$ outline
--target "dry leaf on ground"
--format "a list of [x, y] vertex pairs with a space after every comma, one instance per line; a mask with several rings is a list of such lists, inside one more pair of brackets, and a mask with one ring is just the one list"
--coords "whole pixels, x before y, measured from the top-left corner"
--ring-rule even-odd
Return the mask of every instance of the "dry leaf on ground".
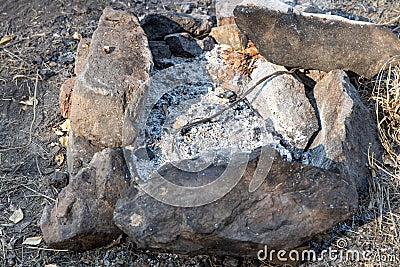
[[41, 243], [42, 239], [42, 237], [38, 236], [34, 237], [30, 237], [25, 239], [22, 244], [25, 245], [34, 245], [32, 246], [39, 245]]
[[67, 147], [68, 143], [68, 136], [61, 136], [59, 139], [59, 141], [62, 146], [63, 147]]
[[71, 120], [67, 119], [60, 125], [61, 131], [65, 132], [69, 132], [70, 128], [71, 128], [70, 123], [70, 121]]
[[4, 44], [10, 41], [12, 37], [11, 35], [7, 35], [3, 36], [0, 40], [0, 45], [3, 44]]
[[24, 216], [23, 212], [21, 208], [20, 208], [16, 210], [15, 210], [11, 216], [10, 215], [9, 220], [13, 222], [15, 224], [16, 224], [21, 221], [24, 217]]
[[55, 160], [58, 166], [61, 166], [63, 164], [64, 160], [64, 155], [62, 154], [57, 155], [55, 156]]

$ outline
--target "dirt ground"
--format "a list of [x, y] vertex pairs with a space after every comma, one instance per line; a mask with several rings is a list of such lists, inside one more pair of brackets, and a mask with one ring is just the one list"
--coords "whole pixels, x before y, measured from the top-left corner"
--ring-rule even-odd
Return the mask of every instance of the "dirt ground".
[[[256, 259], [247, 259], [227, 257], [203, 256], [191, 257], [137, 250], [134, 244], [125, 241], [111, 248], [98, 249], [82, 253], [49, 250], [43, 242], [36, 246], [22, 244], [26, 238], [41, 236], [40, 225], [41, 212], [46, 202], [53, 202], [67, 181], [64, 172], [66, 168], [62, 160], [66, 152], [59, 142], [59, 137], [53, 130], [65, 121], [59, 113], [58, 102], [59, 88], [63, 81], [74, 75], [73, 71], [77, 41], [72, 37], [76, 31], [84, 37], [90, 37], [97, 26], [97, 22], [105, 6], [110, 5], [114, 7], [131, 10], [139, 16], [155, 10], [170, 10], [214, 15], [212, 0], [192, 1], [179, 1], [179, 5], [165, 0], [120, 1], [38, 0], [1, 0], [0, 5], [0, 187], [0, 266], [44, 266], [49, 263], [58, 266], [259, 266], [264, 264]], [[360, 214], [346, 224], [349, 229], [341, 225], [319, 238], [325, 238], [330, 242], [333, 236], [341, 235], [343, 230], [358, 231], [358, 226], [376, 220], [375, 211], [361, 209]], [[20, 209], [23, 213], [23, 219], [17, 223], [13, 223], [10, 216]], [[392, 20], [400, 10], [393, 7], [386, 20]], [[355, 13], [359, 11], [364, 16], [365, 10], [357, 5]], [[1, 39], [5, 36], [11, 36], [10, 40]], [[371, 6], [381, 1], [371, 1]], [[379, 7], [385, 9], [385, 3]]]

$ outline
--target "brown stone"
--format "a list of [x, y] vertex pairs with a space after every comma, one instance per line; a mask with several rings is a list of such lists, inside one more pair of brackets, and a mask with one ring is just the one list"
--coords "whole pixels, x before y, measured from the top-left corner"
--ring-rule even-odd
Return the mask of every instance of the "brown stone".
[[241, 32], [235, 24], [227, 24], [229, 25], [225, 25], [217, 27], [212, 28], [210, 35], [211, 36], [215, 39], [218, 44], [225, 44], [230, 46], [235, 50], [240, 51], [245, 49], [247, 44], [247, 39], [245, 35]]
[[301, 12], [277, 0], [248, 0], [237, 6], [234, 11], [236, 24], [254, 43], [264, 57], [269, 61], [278, 65], [320, 70], [328, 72], [337, 69], [350, 70], [358, 74], [369, 78], [377, 74], [384, 63], [393, 56], [400, 54], [400, 41], [391, 31], [375, 24], [357, 21], [352, 21], [341, 17], [330, 15], [306, 13]]
[[69, 118], [70, 116], [71, 107], [72, 101], [72, 93], [75, 83], [76, 78], [74, 77], [68, 79], [61, 85], [59, 97], [59, 103], [60, 111], [61, 115], [65, 118]]
[[113, 221], [113, 214], [115, 203], [121, 195], [121, 192], [128, 187], [128, 183], [125, 179], [127, 174], [127, 170], [121, 149], [112, 149], [108, 148], [96, 154], [88, 167], [82, 169], [72, 181], [62, 190], [57, 199], [57, 201], [53, 207], [47, 206], [43, 212], [41, 220], [41, 227], [44, 239], [50, 248], [65, 249], [77, 251], [81, 251], [103, 246], [108, 244], [117, 238], [122, 233], [120, 229], [116, 227]]
[[125, 11], [117, 11], [107, 7], [101, 16], [97, 30], [94, 32], [87, 57], [82, 67], [77, 68], [83, 71], [78, 74], [75, 84], [71, 112], [71, 126], [77, 136], [84, 136], [90, 141], [111, 147], [122, 145], [122, 131], [130, 132], [131, 137], [135, 135], [135, 129], [132, 128], [131, 121], [127, 121], [126, 118], [134, 118], [139, 105], [140, 97], [149, 81], [149, 73], [152, 62], [151, 55], [145, 34], [141, 28], [137, 19], [133, 14]]

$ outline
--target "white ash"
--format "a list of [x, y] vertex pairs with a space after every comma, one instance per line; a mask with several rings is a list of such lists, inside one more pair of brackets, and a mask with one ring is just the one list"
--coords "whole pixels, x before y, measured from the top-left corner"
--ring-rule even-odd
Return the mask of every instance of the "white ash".
[[229, 105], [229, 99], [221, 97], [225, 92], [220, 88], [214, 88], [209, 82], [208, 84], [186, 85], [164, 95], [156, 104], [147, 122], [148, 142], [149, 157], [159, 164], [187, 159], [193, 159], [210, 151], [226, 156], [227, 153], [238, 152], [249, 152], [264, 145], [277, 143], [268, 129], [265, 121], [245, 102], [241, 102], [214, 119], [212, 122], [202, 123], [180, 132], [180, 128], [191, 122], [209, 117]]
[[[159, 86], [153, 88], [153, 96], [159, 99], [153, 107], [149, 106], [150, 114], [146, 119], [145, 138], [145, 151], [151, 161], [143, 165], [141, 169], [149, 171], [150, 165], [156, 169], [169, 162], [175, 163], [186, 159], [190, 160], [194, 159], [199, 162], [210, 155], [216, 155], [223, 159], [229, 158], [229, 153], [238, 152], [248, 152], [265, 145], [273, 146], [284, 160], [301, 162], [309, 165], [311, 152], [306, 152], [292, 146], [277, 132], [271, 124], [267, 122], [255, 111], [248, 102], [242, 102], [234, 108], [228, 110], [210, 122], [198, 124], [180, 133], [179, 128], [191, 122], [209, 117], [229, 105], [228, 93], [218, 86], [219, 82], [214, 76], [218, 71], [222, 71], [229, 67], [220, 56], [222, 48], [217, 47], [213, 50], [206, 53], [202, 56], [183, 63], [173, 58], [171, 62], [174, 66], [164, 70], [153, 72], [153, 83]], [[247, 88], [249, 77], [238, 74], [231, 81], [241, 92]], [[175, 83], [175, 81], [185, 80], [186, 84]], [[190, 80], [195, 81], [204, 80], [204, 82], [198, 82], [186, 83]], [[210, 76], [202, 78], [207, 72]], [[185, 75], [192, 78], [186, 80]], [[225, 98], [218, 95], [225, 94]]]

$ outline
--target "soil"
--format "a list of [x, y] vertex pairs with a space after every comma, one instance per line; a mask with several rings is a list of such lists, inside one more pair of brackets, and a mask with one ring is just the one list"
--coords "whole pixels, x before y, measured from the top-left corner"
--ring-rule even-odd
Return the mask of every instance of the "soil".
[[[138, 250], [133, 244], [123, 238], [112, 247], [93, 250], [82, 253], [49, 250], [43, 242], [36, 246], [22, 245], [23, 241], [29, 237], [41, 236], [40, 225], [41, 212], [47, 202], [53, 202], [66, 182], [65, 149], [59, 142], [59, 136], [55, 132], [65, 120], [60, 114], [58, 104], [59, 87], [66, 79], [73, 76], [76, 49], [78, 42], [73, 36], [76, 31], [83, 37], [91, 37], [103, 9], [108, 5], [121, 9], [131, 10], [139, 16], [156, 10], [172, 10], [180, 12], [214, 15], [212, 0], [190, 1], [181, 1], [177, 4], [169, 0], [105, 1], [57, 0], [2, 0], [0, 4], [0, 181], [0, 266], [42, 266], [53, 263], [57, 266], [258, 266], [263, 264], [256, 259], [248, 259], [210, 256], [206, 255], [192, 257]], [[9, 217], [19, 208], [23, 211], [24, 217], [19, 223], [13, 223]], [[6, 42], [3, 36], [11, 36], [10, 40]], [[20, 101], [27, 101], [24, 106]], [[36, 96], [37, 105], [33, 100]]]

